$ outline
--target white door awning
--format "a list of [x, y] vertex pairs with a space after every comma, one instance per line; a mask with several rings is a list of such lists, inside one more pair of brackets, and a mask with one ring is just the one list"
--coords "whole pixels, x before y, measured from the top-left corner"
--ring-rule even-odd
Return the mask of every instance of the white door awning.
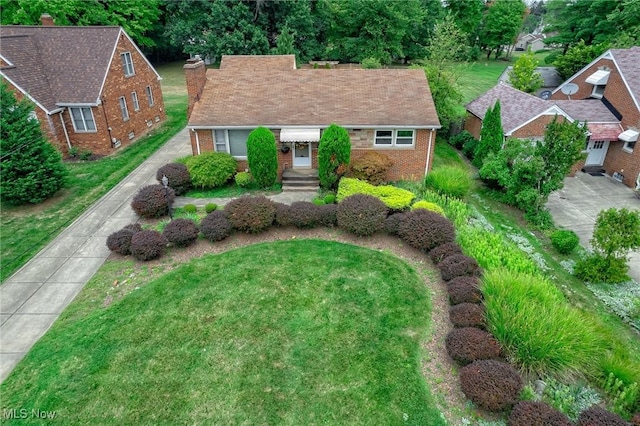
[[320, 139], [320, 129], [283, 128], [280, 132], [280, 142], [318, 142]]
[[586, 79], [586, 83], [588, 83], [594, 85], [605, 85], [607, 84], [610, 73], [610, 71], [600, 70], [598, 71], [597, 71], [591, 75]]
[[618, 137], [619, 140], [626, 142], [635, 142], [637, 141], [640, 134], [640, 132], [633, 130], [629, 129], [621, 133]]

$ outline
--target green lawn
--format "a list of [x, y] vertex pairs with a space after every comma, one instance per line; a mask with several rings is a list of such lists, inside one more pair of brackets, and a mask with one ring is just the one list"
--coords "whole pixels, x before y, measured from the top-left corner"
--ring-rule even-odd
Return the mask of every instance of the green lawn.
[[[3, 408], [32, 407], [57, 412], [57, 418], [65, 424], [364, 424], [444, 425], [420, 370], [421, 342], [429, 333], [430, 291], [416, 271], [400, 259], [380, 252], [334, 242], [305, 240], [260, 244], [216, 255], [205, 255], [146, 283], [142, 281], [125, 297], [119, 297], [112, 280], [98, 274], [0, 387]], [[117, 261], [103, 268], [111, 278], [114, 269], [123, 268], [119, 285], [126, 286], [122, 280], [134, 280], [129, 261]]]
[[470, 64], [459, 65], [458, 69], [459, 77], [458, 81], [463, 97], [463, 104], [468, 103], [494, 86], [498, 83], [498, 79], [502, 72], [512, 63], [499, 60], [480, 60]]

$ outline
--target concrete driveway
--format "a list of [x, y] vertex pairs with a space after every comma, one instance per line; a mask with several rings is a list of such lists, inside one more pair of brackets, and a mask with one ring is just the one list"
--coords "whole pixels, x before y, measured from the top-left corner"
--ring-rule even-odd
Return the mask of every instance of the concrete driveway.
[[[596, 219], [599, 212], [609, 208], [623, 208], [640, 210], [640, 201], [629, 187], [607, 176], [592, 176], [586, 173], [578, 172], [575, 177], [567, 177], [564, 182], [564, 188], [552, 194], [549, 198], [547, 206], [551, 213], [557, 227], [572, 230], [578, 234], [582, 247], [590, 247], [589, 241], [592, 237]], [[629, 274], [635, 281], [640, 282], [640, 252], [632, 252], [629, 263], [630, 268]]]

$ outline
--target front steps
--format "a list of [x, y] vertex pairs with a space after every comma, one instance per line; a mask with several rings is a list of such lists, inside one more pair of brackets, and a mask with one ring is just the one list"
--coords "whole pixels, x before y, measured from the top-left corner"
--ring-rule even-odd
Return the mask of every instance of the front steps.
[[319, 188], [318, 172], [314, 169], [285, 169], [282, 178], [282, 188], [283, 192], [297, 191], [300, 192], [304, 191], [307, 192], [316, 192]]

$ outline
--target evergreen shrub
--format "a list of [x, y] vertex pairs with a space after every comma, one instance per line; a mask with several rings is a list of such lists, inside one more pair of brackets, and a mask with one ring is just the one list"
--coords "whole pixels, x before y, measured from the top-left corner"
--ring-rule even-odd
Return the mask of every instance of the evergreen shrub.
[[351, 151], [351, 144], [349, 135], [346, 129], [335, 124], [331, 124], [323, 133], [318, 148], [318, 175], [321, 187], [327, 189], [335, 189], [340, 179], [346, 172], [350, 163]]
[[501, 354], [501, 349], [499, 343], [491, 334], [476, 327], [466, 327], [462, 328], [457, 328], [448, 333], [445, 340], [445, 346], [450, 357], [463, 366], [477, 360], [498, 359]]
[[178, 247], [186, 247], [192, 244], [197, 240], [199, 233], [198, 227], [194, 221], [190, 219], [175, 219], [168, 223], [163, 232], [164, 237], [171, 243]]
[[444, 216], [445, 214], [444, 209], [435, 203], [423, 200], [421, 200], [412, 204], [411, 209], [411, 210], [422, 209], [429, 210], [435, 212]]
[[200, 229], [204, 237], [211, 242], [221, 241], [230, 236], [232, 232], [232, 226], [223, 210], [215, 210], [210, 213], [204, 218], [201, 220]]
[[264, 127], [258, 127], [249, 134], [247, 142], [247, 162], [253, 178], [260, 187], [265, 188], [273, 186], [277, 178], [278, 172], [278, 156], [276, 143], [274, 134], [268, 129]]
[[553, 232], [550, 238], [553, 246], [559, 253], [564, 254], [569, 254], [576, 248], [579, 243], [579, 239], [577, 235], [574, 231], [568, 230], [558, 230]]
[[466, 130], [463, 130], [462, 132], [456, 135], [452, 136], [449, 140], [449, 144], [460, 150], [463, 148], [464, 144], [470, 141], [475, 140], [472, 134]]
[[244, 188], [248, 186], [251, 182], [252, 181], [252, 177], [250, 173], [248, 172], [237, 172], [234, 178], [235, 183], [240, 187]]
[[156, 175], [156, 179], [161, 185], [163, 176], [166, 176], [168, 180], [168, 186], [173, 189], [176, 195], [181, 195], [187, 192], [192, 186], [190, 174], [185, 164], [179, 163], [170, 163], [158, 168]]
[[369, 236], [383, 229], [387, 218], [388, 210], [385, 204], [374, 196], [362, 194], [356, 194], [345, 198], [339, 203], [336, 215], [338, 226], [352, 233], [362, 236]]
[[165, 250], [167, 243], [166, 238], [159, 232], [152, 230], [144, 230], [134, 234], [131, 239], [131, 244], [130, 249], [132, 256], [138, 260], [147, 261], [161, 257]]
[[207, 214], [212, 212], [216, 210], [218, 206], [214, 203], [207, 203], [205, 206], [205, 211]]
[[232, 179], [237, 169], [237, 162], [230, 154], [222, 152], [206, 152], [195, 156], [187, 157], [185, 161], [190, 174], [193, 186], [201, 188], [214, 188], [222, 186]]
[[165, 189], [162, 185], [155, 184], [146, 186], [140, 189], [133, 199], [131, 205], [132, 209], [142, 218], [154, 218], [163, 216], [168, 214], [169, 206], [174, 203], [175, 194], [172, 188]]
[[186, 204], [185, 206], [184, 204], [183, 211], [186, 213], [192, 214], [193, 213], [197, 213], [197, 207], [193, 204]]
[[519, 373], [510, 364], [495, 360], [478, 360], [464, 367], [460, 370], [459, 377], [461, 388], [466, 397], [479, 407], [492, 412], [501, 412], [510, 409], [514, 404], [518, 402], [520, 393], [523, 387], [523, 380]]
[[258, 196], [242, 196], [231, 201], [226, 205], [224, 210], [233, 228], [241, 232], [254, 233], [259, 233], [265, 231], [274, 223], [276, 210], [273, 202], [263, 195]]
[[356, 194], [362, 194], [371, 195], [383, 201], [388, 208], [395, 211], [405, 210], [410, 206], [415, 196], [411, 191], [406, 190], [389, 185], [377, 186], [372, 185], [367, 182], [358, 179], [348, 178], [341, 178], [338, 186], [337, 201], [340, 202], [348, 196]]

